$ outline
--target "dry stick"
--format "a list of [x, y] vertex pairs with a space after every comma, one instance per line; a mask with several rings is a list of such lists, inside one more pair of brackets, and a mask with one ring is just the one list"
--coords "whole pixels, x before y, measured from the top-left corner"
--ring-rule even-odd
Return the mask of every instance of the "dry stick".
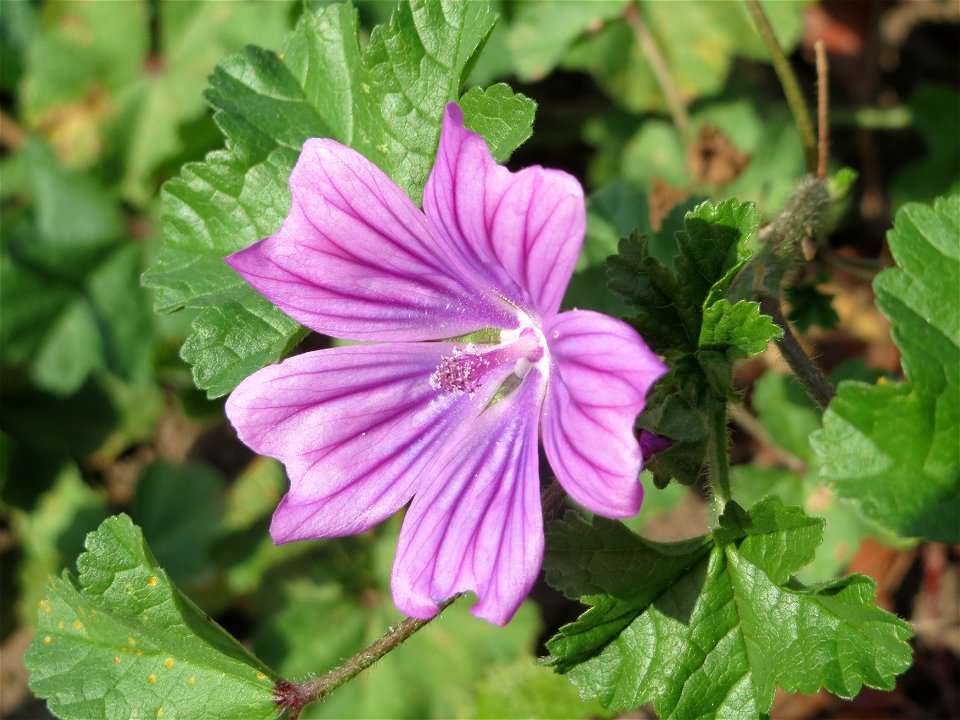
[[769, 50], [772, 63], [779, 79], [799, 132], [804, 149], [807, 171], [811, 174], [815, 173], [817, 168], [817, 143], [810, 114], [797, 78], [779, 43], [766, 15], [758, 0], [744, 0], [762, 38]]
[[[313, 701], [321, 699], [353, 678], [375, 663], [429, 623], [433, 618], [425, 620], [406, 618], [371, 644], [336, 668], [319, 677], [298, 684], [283, 680], [278, 682], [274, 690], [274, 700], [278, 707], [289, 712], [288, 720], [296, 720], [304, 707]], [[447, 600], [439, 606], [438, 615], [463, 595], [458, 594]]]
[[634, 3], [627, 6], [624, 16], [633, 31], [638, 43], [649, 61], [654, 76], [667, 104], [671, 116], [681, 135], [685, 148], [689, 149], [692, 142], [690, 131], [689, 120], [685, 103], [679, 90], [674, 81], [665, 59], [655, 39], [641, 16], [641, 11]]
[[818, 153], [817, 177], [820, 181], [824, 181], [826, 177], [829, 148], [829, 89], [828, 64], [825, 46], [823, 40], [816, 40], [815, 47], [818, 95], [817, 93], [818, 123]]
[[809, 395], [824, 410], [836, 393], [820, 370], [812, 362], [798, 342], [781, 310], [779, 300], [767, 297], [761, 300], [761, 308], [763, 312], [771, 317], [777, 325], [783, 329], [784, 335], [777, 343], [782, 355], [804, 387]]

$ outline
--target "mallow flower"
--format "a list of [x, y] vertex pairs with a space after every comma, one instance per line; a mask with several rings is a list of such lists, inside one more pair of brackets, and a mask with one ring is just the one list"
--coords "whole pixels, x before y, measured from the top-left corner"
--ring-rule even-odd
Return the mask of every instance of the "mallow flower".
[[538, 437], [560, 485], [583, 507], [609, 517], [633, 516], [640, 508], [642, 454], [632, 428], [649, 389], [666, 368], [630, 326], [589, 310], [558, 311], [581, 248], [585, 227], [583, 190], [572, 175], [536, 166], [514, 173], [496, 163], [482, 138], [464, 127], [461, 110], [452, 103], [446, 109], [436, 161], [424, 191], [422, 212], [381, 170], [355, 151], [330, 139], [308, 139], [291, 176], [292, 208], [277, 233], [227, 258], [227, 262], [260, 293], [308, 329], [359, 343], [301, 354], [253, 374], [233, 390], [225, 409], [241, 440], [257, 452], [283, 461], [292, 484], [274, 514], [270, 532], [277, 543], [360, 534], [410, 504], [402, 525], [390, 583], [397, 609], [415, 618], [431, 618], [445, 599], [459, 592], [476, 592], [474, 614], [499, 625], [508, 622], [530, 590], [541, 567], [544, 539], [539, 480]]

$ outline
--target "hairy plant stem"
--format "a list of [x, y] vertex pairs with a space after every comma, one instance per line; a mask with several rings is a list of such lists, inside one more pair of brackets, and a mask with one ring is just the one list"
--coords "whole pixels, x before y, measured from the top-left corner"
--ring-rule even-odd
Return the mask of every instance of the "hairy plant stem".
[[[308, 704], [324, 697], [358, 675], [401, 644], [429, 623], [432, 619], [423, 620], [411, 618], [406, 618], [361, 651], [324, 675], [299, 683], [282, 680], [277, 683], [274, 689], [274, 700], [277, 706], [288, 713], [289, 720], [297, 720], [302, 709]], [[458, 594], [445, 601], [439, 608], [440, 613], [463, 595]]]
[[627, 6], [624, 16], [632, 30], [637, 41], [647, 58], [656, 81], [664, 97], [669, 112], [680, 134], [685, 147], [689, 151], [692, 141], [686, 105], [671, 73], [665, 58], [642, 16], [642, 10], [634, 3]]
[[810, 113], [795, 73], [780, 45], [759, 0], [745, 0], [746, 6], [752, 17], [760, 35], [767, 46], [770, 53], [771, 61], [778, 76], [803, 144], [807, 171], [811, 174], [816, 173], [818, 160], [817, 142]]
[[724, 506], [731, 498], [729, 475], [728, 431], [727, 426], [727, 407], [725, 402], [718, 402], [707, 411], [705, 419], [707, 424], [708, 438], [707, 455], [710, 485], [718, 517], [722, 514]]
[[783, 329], [784, 335], [777, 343], [782, 355], [811, 398], [820, 408], [825, 409], [835, 394], [834, 390], [818, 367], [816, 367], [800, 345], [793, 333], [781, 309], [779, 300], [767, 297], [761, 300], [761, 310], [768, 315]]

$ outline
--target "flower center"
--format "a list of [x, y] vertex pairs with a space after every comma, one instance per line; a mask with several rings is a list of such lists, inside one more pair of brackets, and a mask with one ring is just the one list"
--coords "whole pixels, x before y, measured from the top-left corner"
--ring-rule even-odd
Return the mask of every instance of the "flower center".
[[[509, 367], [518, 379], [522, 379], [533, 365], [545, 357], [545, 344], [542, 340], [542, 334], [533, 327], [526, 327], [517, 331], [501, 333], [500, 345], [480, 345], [468, 344], [461, 348], [457, 346], [450, 355], [443, 357], [430, 378], [431, 386], [445, 393], [466, 393], [472, 398], [483, 385], [486, 374], [501, 368]], [[503, 381], [504, 372], [494, 373]]]

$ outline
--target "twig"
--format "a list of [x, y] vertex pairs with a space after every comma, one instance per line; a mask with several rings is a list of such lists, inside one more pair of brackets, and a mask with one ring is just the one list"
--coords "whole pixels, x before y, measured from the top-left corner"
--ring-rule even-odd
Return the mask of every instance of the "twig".
[[779, 79], [799, 132], [804, 149], [807, 172], [814, 174], [817, 168], [817, 143], [810, 114], [796, 75], [781, 47], [763, 9], [758, 0], [745, 0], [747, 8], [753, 19], [761, 37], [766, 44], [770, 53], [772, 63]]
[[[368, 668], [432, 621], [410, 618], [406, 618], [372, 643], [366, 648], [347, 660], [336, 668], [319, 677], [298, 684], [283, 680], [279, 681], [274, 689], [274, 701], [279, 708], [287, 711], [289, 720], [297, 720], [302, 709], [307, 705], [326, 696]], [[462, 595], [455, 595], [440, 605], [438, 614], [455, 602]]]
[[624, 16], [633, 31], [638, 43], [649, 61], [652, 72], [663, 95], [672, 118], [680, 133], [685, 147], [689, 150], [692, 139], [690, 133], [689, 120], [684, 100], [673, 78], [664, 56], [652, 34], [641, 16], [641, 11], [634, 3], [627, 6]]
[[818, 93], [817, 97], [818, 117], [818, 153], [817, 176], [819, 180], [824, 181], [826, 177], [829, 148], [829, 89], [828, 64], [825, 46], [823, 40], [816, 40], [815, 47]]
[[820, 407], [825, 409], [836, 393], [820, 370], [812, 362], [806, 354], [793, 334], [788, 322], [783, 314], [778, 300], [768, 297], [761, 300], [761, 309], [768, 315], [784, 330], [784, 336], [776, 342], [781, 353], [810, 396]]

